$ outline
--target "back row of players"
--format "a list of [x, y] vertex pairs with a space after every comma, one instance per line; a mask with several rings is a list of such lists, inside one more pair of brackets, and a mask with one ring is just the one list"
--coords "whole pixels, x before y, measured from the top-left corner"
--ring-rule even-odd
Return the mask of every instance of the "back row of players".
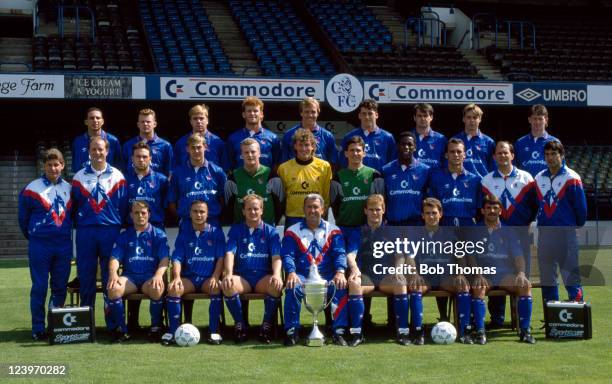
[[[227, 257], [226, 249], [211, 247], [214, 242], [193, 217], [198, 206], [207, 228], [219, 228], [224, 212], [229, 212], [235, 222], [242, 221], [241, 212], [248, 218], [245, 196], [257, 194], [262, 221], [275, 225], [284, 212], [287, 244], [293, 240], [293, 263], [281, 252], [288, 290], [297, 290], [309, 258], [323, 262], [318, 266], [324, 278], [336, 282], [339, 300], [346, 294], [346, 260], [344, 244], [355, 244], [364, 223], [371, 224], [364, 203], [370, 194], [384, 196], [381, 208], [389, 225], [423, 225], [423, 200], [433, 196], [441, 225], [473, 226], [485, 196], [498, 208], [497, 215], [505, 225], [526, 226], [537, 216], [539, 226], [579, 226], [585, 223], [586, 204], [579, 176], [563, 164], [563, 146], [545, 131], [548, 119], [546, 108], [540, 105], [531, 108], [529, 119], [533, 132], [517, 141], [518, 164], [530, 171], [522, 171], [513, 166], [514, 148], [508, 141], [496, 143], [478, 130], [483, 111], [473, 103], [464, 108], [465, 131], [449, 140], [430, 128], [434, 109], [425, 103], [415, 106], [415, 131], [400, 133], [397, 145], [392, 135], [377, 126], [377, 104], [368, 99], [359, 106], [360, 127], [348, 133], [342, 141], [343, 156], [338, 156], [332, 134], [316, 124], [320, 104], [314, 99], [306, 99], [300, 103], [301, 124], [284, 134], [283, 154], [275, 135], [261, 126], [264, 105], [259, 99], [249, 97], [242, 103], [246, 127], [230, 135], [227, 145], [208, 130], [208, 107], [196, 104], [189, 112], [193, 132], [180, 139], [173, 152], [169, 144], [155, 135], [155, 112], [142, 109], [138, 119], [139, 135], [120, 148], [117, 139], [102, 130], [104, 121], [100, 109], [92, 108], [87, 113], [88, 132], [74, 140], [73, 163], [85, 166], [75, 174], [72, 187], [60, 178], [64, 159], [58, 151], [50, 151], [45, 162], [46, 175], [29, 184], [20, 195], [20, 225], [29, 240], [33, 285], [31, 299], [33, 338], [44, 337], [44, 308], [48, 276], [51, 271], [52, 305], [63, 305], [71, 252], [65, 240], [70, 238], [73, 217], [77, 232], [77, 263], [83, 305], [94, 305], [96, 265], [100, 262], [103, 282], [108, 282], [105, 300], [108, 307], [107, 326], [117, 332], [117, 340], [126, 339], [128, 333], [115, 313], [123, 313], [120, 298], [130, 284], [120, 283], [116, 274], [117, 264], [150, 260], [151, 256], [139, 245], [140, 238], [152, 250], [151, 236], [163, 232], [166, 210], [180, 219], [176, 250], [185, 237], [192, 239], [174, 261], [204, 262]], [[244, 288], [258, 288], [267, 294], [265, 315], [271, 317], [282, 288], [279, 253], [270, 248], [266, 254], [271, 258], [272, 277], [244, 276], [255, 280], [232, 279], [233, 265], [227, 262], [221, 283], [222, 264], [217, 264], [194, 280], [179, 279], [181, 267], [169, 286], [168, 307], [176, 326], [181, 293], [193, 288], [228, 293], [228, 307], [237, 320], [237, 340], [244, 338], [237, 296]], [[345, 345], [343, 334], [347, 325], [346, 307], [362, 308], [360, 294], [336, 302], [334, 313], [334, 341]], [[400, 306], [411, 302], [416, 344], [422, 341], [420, 298], [411, 296], [423, 292], [423, 287], [413, 285], [410, 300], [399, 291], [397, 314], [405, 313]], [[300, 304], [292, 293], [286, 295], [286, 344], [296, 343]], [[162, 306], [160, 273], [166, 269], [162, 262], [148, 289], [144, 281], [132, 281], [133, 287], [141, 286], [152, 299], [152, 313], [158, 313]], [[255, 252], [258, 242], [268, 245], [277, 243], [248, 230], [235, 239], [252, 239], [245, 254], [257, 265], [262, 253]], [[517, 263], [517, 273], [529, 271], [529, 240], [526, 230], [520, 238], [522, 263]], [[553, 280], [555, 251], [540, 256], [540, 272]], [[576, 277], [563, 276], [571, 299], [582, 299], [582, 289]], [[574, 234], [560, 249], [577, 263], [577, 247]], [[408, 343], [408, 326], [398, 316], [398, 342]], [[545, 300], [559, 299], [556, 284], [542, 288]], [[331, 205], [341, 233], [322, 219]], [[364, 340], [356, 319], [350, 330], [355, 346]], [[150, 213], [146, 221], [155, 227], [138, 227], [137, 208]], [[219, 318], [220, 296], [211, 300], [211, 319]], [[484, 313], [482, 297], [471, 303], [474, 314]], [[487, 341], [478, 317], [476, 332], [478, 342]], [[463, 341], [470, 342], [467, 324], [462, 324], [459, 330]], [[262, 327], [262, 338], [269, 341], [269, 317]], [[211, 320], [210, 342], [221, 340]], [[521, 339], [532, 340], [528, 327], [521, 325]], [[356, 264], [348, 258], [349, 274], [356, 279]], [[309, 212], [321, 211], [310, 229]], [[118, 235], [126, 220], [135, 228]], [[127, 170], [125, 177], [107, 162]], [[332, 249], [339, 255], [324, 263]], [[476, 275], [473, 288], [480, 288], [482, 281]], [[228, 163], [236, 166], [227, 179]], [[119, 153], [131, 161], [124, 166]], [[200, 255], [214, 249], [216, 253], [208, 257]], [[338, 170], [333, 177], [331, 164], [330, 159]], [[111, 255], [111, 274], [109, 281], [108, 262]], [[288, 160], [275, 167], [281, 157]], [[128, 244], [121, 255], [122, 241]], [[491, 315], [503, 318], [503, 311]], [[163, 260], [163, 245], [158, 258]], [[162, 318], [155, 316], [154, 325]]]

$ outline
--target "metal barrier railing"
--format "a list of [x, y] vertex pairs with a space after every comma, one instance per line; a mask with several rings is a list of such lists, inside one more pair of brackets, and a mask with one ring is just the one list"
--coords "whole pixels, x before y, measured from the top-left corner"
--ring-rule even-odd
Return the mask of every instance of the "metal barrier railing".
[[95, 15], [93, 11], [89, 6], [81, 5], [69, 5], [60, 4], [58, 7], [58, 33], [62, 39], [64, 36], [64, 20], [65, 10], [73, 9], [75, 12], [75, 16], [76, 34], [77, 40], [80, 36], [80, 19], [79, 10], [87, 11], [91, 17], [90, 21], [91, 23], [91, 31], [90, 31], [92, 40], [95, 40], [96, 30], [96, 20]]

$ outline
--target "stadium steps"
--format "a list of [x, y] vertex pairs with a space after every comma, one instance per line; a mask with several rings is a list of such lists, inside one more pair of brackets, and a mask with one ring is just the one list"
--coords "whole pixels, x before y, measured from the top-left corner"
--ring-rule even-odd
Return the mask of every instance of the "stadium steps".
[[503, 75], [497, 67], [489, 62], [484, 54], [481, 54], [474, 50], [466, 49], [460, 50], [465, 59], [469, 61], [471, 65], [475, 66], [478, 70], [478, 74], [482, 75], [485, 79], [490, 80], [498, 80], [500, 81], [504, 79]]
[[247, 41], [242, 34], [239, 27], [234, 20], [232, 16], [227, 2], [218, 0], [202, 0], [202, 3], [207, 13], [220, 42], [223, 47], [235, 73], [239, 75], [254, 76], [261, 76], [262, 72], [250, 47]]
[[20, 232], [17, 219], [18, 211], [18, 196], [21, 190], [25, 185], [38, 176], [35, 157], [25, 156], [16, 153], [9, 156], [8, 155], [0, 156], [0, 177], [2, 181], [0, 183], [0, 225], [3, 229], [0, 233], [0, 259], [27, 258], [27, 241]]
[[[32, 59], [32, 54], [31, 50], [32, 40], [31, 38], [16, 37], [0, 37], [0, 64], [0, 72], [26, 72], [31, 71]], [[30, 66], [28, 68], [25, 64]]]
[[[377, 19], [383, 23], [391, 33], [393, 45], [397, 47], [405, 47], [405, 21], [401, 14], [388, 6], [368, 6]], [[409, 36], [409, 46], [416, 46], [416, 37], [411, 34]]]

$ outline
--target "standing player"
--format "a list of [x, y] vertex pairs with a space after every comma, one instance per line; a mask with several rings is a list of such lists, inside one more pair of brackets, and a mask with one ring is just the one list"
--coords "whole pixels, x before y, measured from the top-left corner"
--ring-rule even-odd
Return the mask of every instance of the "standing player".
[[[408, 321], [409, 299], [407, 294], [405, 277], [401, 274], [387, 275], [383, 277], [376, 276], [374, 265], [381, 263], [381, 259], [373, 256], [373, 242], [384, 238], [387, 233], [384, 223], [385, 206], [384, 197], [380, 194], [373, 194], [368, 196], [363, 210], [367, 219], [366, 223], [356, 235], [350, 237], [346, 245], [349, 274], [347, 279], [349, 295], [348, 307], [351, 326], [350, 330], [353, 335], [351, 346], [357, 346], [365, 341], [362, 331], [362, 322], [365, 311], [363, 295], [372, 293], [377, 289], [386, 294], [393, 295], [393, 305], [397, 332], [396, 341], [401, 345], [410, 345]], [[398, 257], [393, 260], [397, 267], [405, 262], [403, 257]]]
[[422, 103], [414, 105], [414, 112], [415, 130], [413, 131], [416, 138], [416, 151], [414, 157], [424, 164], [432, 168], [440, 168], [444, 166], [444, 156], [447, 143], [445, 136], [435, 131], [430, 127], [434, 117], [434, 108], [429, 104]]
[[[318, 194], [322, 196], [324, 202], [329, 202], [329, 192], [332, 175], [331, 166], [327, 161], [314, 157], [316, 146], [316, 141], [312, 132], [303, 128], [299, 128], [293, 136], [293, 147], [297, 157], [281, 164], [278, 168], [278, 174], [282, 182], [286, 197], [285, 220], [285, 228], [288, 228], [294, 224], [303, 220], [305, 212], [303, 206], [304, 196], [312, 194]], [[324, 213], [326, 213], [329, 207], [326, 203]]]
[[315, 98], [307, 97], [300, 101], [299, 106], [299, 111], [301, 118], [301, 122], [296, 125], [285, 132], [282, 139], [282, 162], [295, 158], [295, 153], [292, 144], [293, 136], [299, 128], [304, 128], [310, 130], [313, 134], [317, 143], [315, 156], [334, 165], [338, 160], [338, 153], [333, 134], [328, 130], [322, 127], [317, 124], [317, 119], [320, 113], [320, 104]]
[[520, 244], [513, 230], [504, 228], [500, 220], [502, 209], [502, 203], [494, 195], [486, 195], [483, 200], [482, 213], [484, 217], [484, 227], [473, 228], [475, 240], [484, 243], [484, 253], [475, 252], [467, 256], [471, 267], [479, 267], [489, 271], [496, 270], [491, 274], [477, 273], [473, 275], [473, 280], [471, 285], [472, 295], [472, 310], [476, 331], [475, 342], [482, 345], [487, 343], [484, 326], [485, 312], [484, 298], [488, 290], [497, 287], [518, 295], [517, 309], [519, 318], [520, 340], [533, 345], [535, 340], [530, 331], [530, 325], [532, 310], [531, 284], [528, 279], [525, 272], [525, 261], [522, 256]]
[[209, 316], [209, 335], [206, 341], [210, 344], [217, 345], [221, 343], [222, 339], [219, 331], [222, 302], [220, 279], [223, 268], [223, 262], [225, 243], [225, 236], [220, 228], [207, 223], [208, 207], [204, 201], [194, 200], [190, 205], [190, 224], [179, 227], [179, 233], [176, 239], [174, 251], [172, 255], [172, 280], [169, 285], [166, 299], [169, 321], [169, 333], [162, 335], [162, 344], [167, 345], [174, 344], [174, 334], [181, 322], [181, 297], [185, 294], [193, 292], [202, 292], [210, 295]]
[[585, 225], [587, 210], [586, 199], [580, 176], [564, 164], [564, 146], [558, 141], [550, 141], [544, 145], [544, 151], [547, 168], [536, 175], [535, 179], [539, 208], [537, 219], [537, 224], [539, 228], [538, 243], [538, 258], [542, 287], [543, 301], [559, 300], [557, 273], [558, 266], [570, 300], [575, 301], [583, 301], [584, 299], [580, 276], [578, 269], [579, 263], [578, 244], [576, 228]]
[[480, 177], [471, 173], [464, 168], [465, 152], [465, 144], [459, 139], [453, 138], [447, 143], [446, 157], [448, 161], [447, 168], [434, 169], [431, 174], [429, 186], [429, 195], [441, 201], [444, 213], [441, 224], [445, 226], [470, 226], [475, 225], [475, 219], [482, 195]]
[[[122, 226], [126, 219], [128, 208], [128, 204], [126, 182], [121, 172], [106, 162], [109, 149], [109, 142], [101, 136], [97, 136], [91, 139], [89, 150], [90, 163], [75, 175], [72, 182], [72, 195], [74, 202], [76, 233], [77, 270], [80, 281], [80, 301], [83, 306], [95, 306], [97, 262], [100, 266], [105, 301], [107, 300], [106, 291], [108, 279], [108, 268], [111, 251]], [[107, 316], [107, 326], [109, 330], [114, 330], [117, 325]]]
[[[143, 141], [135, 142], [131, 150], [132, 154], [131, 164], [127, 171], [126, 176], [129, 203], [132, 204], [136, 201], [145, 201], [149, 207], [150, 215], [149, 222], [156, 227], [163, 229], [165, 225], [165, 209], [167, 206], [167, 195], [169, 183], [167, 177], [161, 173], [152, 169], [151, 162], [151, 151], [149, 146]], [[132, 224], [130, 215], [128, 224]]]
[[253, 292], [265, 294], [264, 305], [264, 314], [259, 336], [262, 342], [269, 344], [272, 339], [272, 325], [280, 300], [283, 284], [281, 274], [280, 239], [279, 235], [274, 227], [263, 222], [262, 218], [264, 203], [263, 198], [255, 194], [250, 194], [244, 198], [242, 211], [246, 222], [233, 225], [229, 230], [224, 263], [224, 277], [221, 283], [226, 303], [235, 323], [235, 342], [244, 342], [247, 337], [247, 331], [239, 294]]
[[197, 133], [203, 135], [206, 141], [207, 149], [206, 158], [220, 167], [225, 171], [229, 171], [229, 160], [227, 154], [226, 146], [225, 142], [216, 135], [208, 130], [209, 116], [209, 107], [204, 104], [198, 104], [189, 109], [188, 115], [192, 131], [181, 137], [176, 143], [174, 147], [174, 168], [181, 166], [188, 162], [189, 158], [187, 147], [187, 143], [190, 136]]
[[220, 217], [223, 205], [223, 191], [227, 178], [223, 170], [218, 166], [205, 158], [205, 153], [207, 146], [205, 139], [201, 134], [192, 134], [187, 143], [187, 150], [189, 154], [189, 161], [175, 169], [170, 179], [170, 186], [168, 197], [170, 212], [177, 214], [181, 222], [189, 220], [191, 203], [197, 200], [207, 202], [207, 223], [216, 226], [220, 226]]
[[425, 276], [417, 273], [409, 276], [407, 286], [410, 293], [410, 306], [412, 327], [415, 334], [413, 341], [415, 345], [424, 345], [424, 339], [422, 327], [423, 313], [422, 295], [432, 289], [441, 289], [454, 294], [456, 299], [459, 321], [458, 328], [459, 342], [466, 344], [472, 344], [470, 323], [471, 307], [471, 297], [469, 291], [470, 287], [467, 278], [462, 274], [450, 273], [448, 265], [453, 264], [465, 267], [465, 255], [458, 254], [450, 255], [442, 251], [442, 246], [448, 242], [456, 242], [456, 237], [453, 228], [440, 226], [440, 221], [443, 216], [442, 204], [437, 198], [425, 198], [422, 204], [422, 215], [425, 225], [412, 233], [415, 239], [435, 243], [432, 247], [428, 247], [415, 255], [417, 270], [419, 272], [422, 264], [431, 267], [443, 266], [444, 270], [443, 274], [429, 274]]
[[235, 169], [229, 176], [224, 188], [225, 194], [226, 207], [232, 209], [233, 223], [244, 222], [244, 217], [242, 211], [244, 197], [250, 194], [256, 194], [264, 199], [263, 214], [263, 219], [265, 223], [275, 226], [282, 214], [281, 202], [284, 201], [284, 193], [281, 181], [278, 177], [271, 177], [271, 171], [270, 167], [260, 164], [260, 149], [258, 141], [252, 138], [246, 138], [240, 145], [241, 155], [244, 162], [242, 167]]
[[[344, 338], [345, 329], [348, 325], [347, 302], [347, 282], [345, 276], [345, 272], [347, 265], [344, 243], [340, 230], [334, 225], [322, 219], [324, 211], [324, 202], [322, 196], [315, 194], [308, 194], [303, 201], [304, 219], [288, 228], [282, 241], [281, 255], [286, 277], [284, 316], [286, 336], [284, 344], [288, 346], [296, 345], [299, 339], [301, 301], [304, 295], [302, 283], [309, 274], [311, 263], [315, 264], [322, 278], [333, 283], [336, 288], [331, 305], [333, 321], [333, 341], [335, 345], [348, 346], [348, 342]], [[330, 285], [328, 292], [328, 297], [334, 292]]]
[[530, 107], [528, 120], [531, 128], [531, 132], [517, 140], [515, 144], [516, 150], [516, 163], [518, 167], [528, 172], [534, 177], [541, 171], [546, 169], [547, 165], [544, 156], [544, 145], [550, 141], [559, 140], [546, 131], [548, 124], [548, 113], [547, 109], [544, 105], [538, 104]]
[[385, 165], [383, 171], [386, 199], [389, 209], [387, 213], [387, 219], [389, 224], [395, 226], [415, 226], [422, 225], [421, 214], [421, 204], [426, 192], [429, 179], [430, 168], [412, 157], [416, 147], [415, 138], [412, 132], [402, 132], [399, 136], [399, 141], [397, 145], [398, 158]]
[[374, 169], [363, 164], [363, 160], [365, 156], [365, 143], [360, 136], [354, 136], [347, 140], [343, 155], [348, 159], [348, 166], [339, 170], [331, 183], [330, 196], [331, 205], [336, 223], [342, 232], [346, 243], [352, 232], [359, 233], [363, 224], [365, 224], [364, 204], [369, 195], [384, 190], [383, 180], [380, 173]]
[[[163, 303], [162, 297], [165, 287], [163, 278], [169, 263], [169, 249], [165, 232], [149, 224], [150, 211], [147, 202], [137, 201], [132, 204], [130, 215], [132, 219], [133, 225], [119, 235], [112, 251], [109, 266], [109, 279], [107, 287], [110, 311], [119, 329], [115, 331], [114, 342], [128, 341], [130, 337], [125, 319], [125, 311], [123, 301], [124, 296], [140, 291], [149, 297], [150, 301], [151, 326], [149, 334], [156, 342], [161, 334]], [[123, 267], [121, 276], [118, 275], [119, 266]]]
[[138, 142], [144, 142], [150, 147], [151, 167], [154, 171], [159, 172], [167, 177], [169, 176], [172, 169], [172, 160], [173, 154], [172, 147], [169, 142], [157, 136], [155, 132], [157, 125], [156, 114], [154, 110], [146, 108], [139, 111], [138, 116], [137, 126], [139, 130], [139, 135], [129, 140], [123, 144], [122, 151], [123, 158], [125, 162], [125, 169], [127, 173], [132, 167], [132, 156], [134, 144]]
[[261, 163], [273, 169], [280, 163], [281, 155], [280, 141], [275, 134], [262, 126], [264, 115], [264, 103], [258, 98], [253, 96], [249, 96], [242, 102], [242, 116], [245, 121], [245, 127], [234, 132], [228, 137], [228, 153], [231, 169], [237, 168], [243, 165], [243, 160], [241, 157], [240, 144], [244, 139], [251, 137], [259, 142], [261, 151]]
[[[353, 136], [359, 136], [364, 140], [366, 156], [364, 160], [364, 164], [375, 169], [381, 173], [382, 167], [396, 157], [396, 148], [395, 141], [392, 134], [377, 126], [378, 112], [378, 105], [374, 100], [366, 99], [360, 103], [358, 116], [361, 124], [360, 128], [355, 128], [344, 136], [341, 147], [346, 149], [346, 142]], [[346, 167], [347, 163], [347, 159], [340, 156], [339, 162], [342, 167]]]
[[107, 157], [107, 161], [110, 165], [118, 168], [124, 166], [121, 156], [121, 149], [119, 141], [115, 136], [103, 130], [104, 120], [101, 109], [93, 107], [87, 110], [84, 122], [87, 127], [87, 132], [75, 138], [72, 144], [72, 152], [73, 156], [72, 165], [72, 172], [76, 173], [87, 165], [90, 161], [89, 152], [89, 145], [92, 138], [97, 137], [101, 137], [109, 143]]
[[475, 104], [467, 104], [463, 110], [463, 115], [464, 131], [453, 137], [459, 139], [464, 143], [466, 156], [465, 161], [465, 165], [466, 170], [478, 176], [483, 177], [493, 170], [493, 155], [495, 148], [495, 141], [491, 138], [480, 131], [479, 126], [482, 120], [483, 112], [481, 108]]
[[48, 308], [63, 307], [67, 291], [66, 286], [70, 272], [70, 262], [72, 258], [72, 214], [71, 185], [60, 177], [65, 165], [63, 155], [59, 150], [52, 148], [44, 154], [44, 175], [29, 183], [21, 192], [19, 196], [19, 223], [21, 231], [28, 241], [28, 255], [32, 287], [30, 293], [30, 307], [32, 319], [32, 339], [37, 340], [45, 340], [48, 336], [45, 331], [45, 306], [49, 282], [51, 287], [51, 296]]
[[[512, 162], [515, 155], [513, 145], [506, 141], [499, 141], [496, 146], [494, 157], [498, 169], [486, 175], [482, 181], [484, 195], [492, 195], [501, 201], [501, 221], [504, 225], [514, 226], [520, 241], [522, 252], [526, 265], [526, 273], [529, 278], [531, 258], [531, 237], [529, 233], [529, 227], [535, 218], [537, 211], [537, 202], [533, 177], [526, 171], [513, 167]], [[489, 309], [491, 313], [491, 324], [493, 328], [503, 325], [505, 309], [505, 296], [497, 296], [489, 298]]]

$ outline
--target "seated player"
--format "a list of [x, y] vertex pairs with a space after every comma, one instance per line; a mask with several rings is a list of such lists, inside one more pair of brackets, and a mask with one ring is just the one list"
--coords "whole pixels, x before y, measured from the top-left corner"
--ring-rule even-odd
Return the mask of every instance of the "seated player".
[[[304, 296], [302, 283], [310, 273], [311, 262], [317, 265], [317, 269], [323, 279], [334, 284], [336, 288], [331, 304], [333, 323], [333, 343], [342, 346], [349, 346], [343, 335], [348, 324], [346, 278], [345, 279], [346, 261], [345, 247], [341, 232], [336, 226], [322, 219], [325, 204], [322, 196], [318, 194], [309, 194], [304, 198], [303, 207], [305, 218], [288, 228], [282, 241], [281, 254], [283, 267], [286, 274], [285, 307], [285, 326], [286, 336], [284, 344], [288, 346], [296, 345], [299, 340], [301, 301]], [[329, 294], [334, 292], [330, 284]]]
[[[163, 278], [169, 263], [169, 249], [165, 232], [149, 224], [150, 209], [147, 203], [142, 201], [135, 201], [132, 206], [130, 215], [133, 221], [133, 226], [124, 231], [119, 235], [111, 253], [111, 258], [109, 264], [109, 280], [107, 285], [110, 310], [114, 321], [119, 327], [114, 336], [114, 342], [123, 342], [130, 339], [126, 323], [123, 297], [132, 293], [141, 292], [148, 296], [150, 300], [151, 325], [150, 336], [158, 340], [161, 333], [163, 305], [162, 297], [165, 287]], [[122, 276], [118, 275], [119, 265], [123, 266]]]
[[207, 339], [208, 344], [218, 345], [223, 341], [219, 333], [220, 317], [222, 307], [220, 281], [223, 265], [223, 258], [225, 246], [225, 236], [220, 228], [207, 223], [208, 207], [205, 202], [197, 200], [191, 203], [190, 212], [191, 225], [183, 225], [179, 228], [179, 232], [175, 244], [175, 249], [172, 255], [172, 279], [168, 287], [168, 293], [166, 298], [169, 321], [169, 332], [162, 336], [162, 345], [169, 345], [174, 344], [174, 334], [181, 321], [181, 297], [185, 294], [195, 292], [202, 292], [210, 295], [209, 316], [209, 335]]
[[[496, 287], [518, 295], [517, 309], [519, 318], [520, 341], [531, 344], [535, 344], [535, 338], [531, 335], [530, 326], [532, 306], [531, 284], [525, 273], [525, 262], [523, 257], [519, 240], [513, 228], [509, 227], [503, 227], [500, 221], [502, 206], [500, 200], [493, 195], [486, 195], [483, 201], [482, 213], [484, 217], [484, 226], [476, 229], [475, 238], [485, 243], [483, 253], [474, 252], [468, 259], [470, 266], [483, 268], [482, 274], [477, 273], [473, 274], [472, 288], [472, 309], [476, 330], [475, 342], [479, 344], [486, 344], [484, 321], [486, 311], [484, 300], [487, 291]], [[487, 268], [494, 273], [484, 274]]]
[[[416, 273], [408, 277], [408, 291], [410, 295], [411, 320], [415, 335], [413, 343], [420, 346], [425, 342], [422, 327], [423, 316], [422, 295], [431, 290], [443, 290], [455, 294], [459, 315], [458, 331], [459, 335], [459, 342], [466, 344], [473, 344], [470, 333], [471, 297], [469, 291], [469, 283], [466, 277], [462, 274], [451, 273], [448, 264], [456, 264], [465, 268], [465, 255], [450, 255], [442, 251], [445, 243], [457, 241], [454, 227], [444, 227], [439, 225], [443, 215], [442, 205], [440, 201], [434, 198], [426, 198], [422, 204], [422, 217], [426, 226], [417, 228], [413, 235], [414, 241], [422, 241], [428, 245], [423, 251], [418, 253], [415, 258]], [[436, 273], [419, 274], [422, 265], [429, 267], [433, 271], [436, 267]], [[442, 273], [438, 273], [438, 266], [443, 267]]]
[[266, 294], [264, 304], [264, 316], [259, 335], [262, 342], [271, 343], [272, 320], [276, 313], [282, 292], [282, 286], [280, 250], [280, 239], [279, 235], [274, 227], [263, 222], [263, 211], [264, 203], [263, 198], [258, 195], [251, 194], [244, 197], [242, 211], [245, 218], [245, 222], [232, 225], [228, 234], [224, 264], [224, 277], [221, 284], [226, 303], [235, 323], [235, 341], [239, 343], [247, 340], [246, 322], [243, 316], [240, 294], [253, 292]]
[[[366, 200], [364, 208], [367, 223], [356, 236], [351, 236], [347, 242], [347, 262], [349, 269], [348, 285], [349, 295], [349, 312], [351, 327], [351, 333], [354, 333], [351, 345], [356, 346], [364, 342], [364, 338], [361, 329], [364, 310], [363, 303], [363, 294], [370, 294], [377, 289], [382, 292], [393, 295], [394, 310], [396, 318], [397, 334], [397, 342], [402, 345], [408, 345], [412, 343], [409, 337], [408, 318], [409, 303], [406, 288], [405, 279], [402, 274], [388, 274], [383, 277], [375, 276], [374, 265], [381, 262], [381, 259], [375, 258], [372, 253], [373, 247], [373, 239], [379, 239], [385, 235], [386, 229], [383, 222], [383, 217], [385, 213], [385, 206], [384, 197], [380, 194], [371, 194]], [[394, 258], [394, 262], [399, 265], [404, 258]]]

